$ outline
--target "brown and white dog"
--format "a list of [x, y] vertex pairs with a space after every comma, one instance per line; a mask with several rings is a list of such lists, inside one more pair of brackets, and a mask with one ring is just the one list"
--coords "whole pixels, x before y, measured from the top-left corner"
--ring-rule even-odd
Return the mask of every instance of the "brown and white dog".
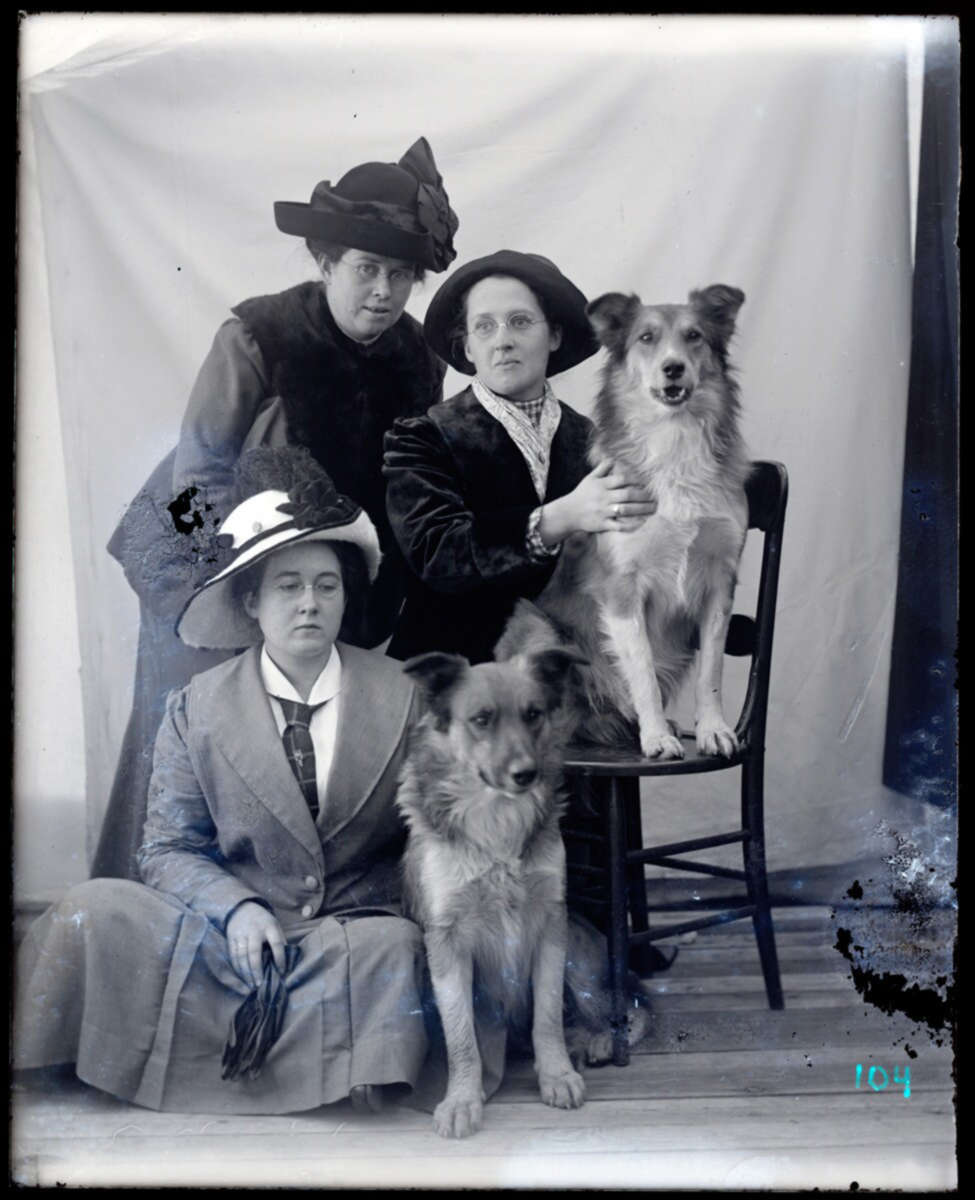
[[[426, 711], [413, 730], [397, 799], [409, 831], [403, 862], [407, 914], [423, 928], [433, 991], [444, 1032], [448, 1064], [448, 1092], [434, 1112], [434, 1127], [441, 1136], [468, 1136], [480, 1126], [483, 1106], [482, 1067], [475, 1031], [473, 996], [476, 991], [504, 1013], [513, 1032], [530, 1029], [541, 1099], [556, 1108], [581, 1106], [586, 1088], [567, 1051], [563, 1012], [564, 990], [578, 1031], [571, 1040], [582, 1061], [604, 1061], [611, 1053], [605, 941], [579, 921], [568, 921], [565, 903], [565, 855], [560, 830], [563, 727], [558, 718], [566, 678], [579, 656], [562, 649], [551, 649], [510, 662], [471, 666], [464, 657], [429, 652], [404, 664], [426, 700]], [[648, 1017], [634, 989], [629, 1014], [629, 1041], [636, 1042], [647, 1029]]]
[[721, 701], [723, 655], [737, 571], [749, 520], [744, 484], [750, 466], [738, 428], [738, 388], [729, 371], [727, 348], [744, 295], [738, 288], [717, 284], [690, 293], [687, 304], [644, 305], [637, 296], [609, 293], [591, 302], [586, 312], [608, 356], [593, 416], [596, 430], [590, 461], [612, 460], [628, 478], [640, 480], [656, 499], [657, 510], [637, 531], [571, 535], [565, 544], [558, 567], [535, 605], [520, 601], [494, 653], [501, 660], [546, 646], [573, 643], [590, 662], [580, 705], [579, 737], [596, 742], [616, 742], [636, 720], [642, 753], [649, 758], [683, 758], [683, 745], [665, 716], [665, 705], [675, 694], [693, 659], [695, 641], [700, 652], [696, 692], [696, 740], [700, 754], [731, 756], [737, 751], [737, 737], [724, 718]]

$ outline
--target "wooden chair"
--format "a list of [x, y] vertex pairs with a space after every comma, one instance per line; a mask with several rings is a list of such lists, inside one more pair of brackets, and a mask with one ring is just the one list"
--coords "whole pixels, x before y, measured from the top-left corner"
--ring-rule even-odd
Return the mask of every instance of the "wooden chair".
[[[770, 1009], [784, 1008], [768, 890], [764, 843], [764, 747], [777, 587], [788, 479], [784, 465], [772, 462], [754, 462], [746, 487], [749, 509], [749, 528], [763, 532], [764, 543], [757, 607], [754, 617], [733, 615], [725, 647], [728, 654], [752, 657], [746, 693], [736, 729], [740, 750], [730, 759], [699, 755], [692, 734], [682, 733], [685, 759], [660, 761], [646, 759], [638, 753], [599, 747], [571, 746], [564, 770], [570, 787], [587, 792], [597, 815], [597, 832], [565, 826], [566, 842], [589, 844], [605, 865], [569, 863], [569, 902], [602, 912], [608, 940], [613, 998], [614, 1062], [623, 1066], [630, 1060], [626, 1038], [625, 981], [631, 959], [652, 942], [716, 924], [750, 917], [753, 923]], [[675, 776], [740, 768], [741, 772], [741, 827], [686, 840], [643, 847], [639, 778]], [[644, 863], [744, 882], [747, 892], [741, 905], [695, 919], [650, 928]], [[744, 871], [678, 856], [730, 843], [742, 844]]]

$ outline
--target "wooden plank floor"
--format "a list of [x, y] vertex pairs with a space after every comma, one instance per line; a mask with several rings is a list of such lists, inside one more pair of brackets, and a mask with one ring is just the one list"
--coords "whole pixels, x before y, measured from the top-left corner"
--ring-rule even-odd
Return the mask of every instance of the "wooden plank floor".
[[[12, 1179], [23, 1185], [364, 1188], [447, 1187], [784, 1189], [871, 1188], [937, 1192], [957, 1186], [951, 1054], [945, 1038], [864, 1004], [853, 987], [844, 958], [833, 947], [836, 932], [826, 909], [789, 909], [775, 914], [787, 1009], [768, 1011], [750, 927], [743, 923], [711, 929], [682, 944], [674, 967], [648, 982], [656, 996], [654, 1026], [627, 1068], [606, 1067], [588, 1072], [585, 1107], [569, 1112], [549, 1109], [538, 1101], [530, 1062], [513, 1062], [500, 1092], [487, 1107], [483, 1129], [471, 1139], [444, 1142], [433, 1133], [428, 1116], [401, 1108], [378, 1117], [357, 1117], [346, 1103], [291, 1117], [190, 1116], [147, 1112], [75, 1083], [13, 1092]], [[867, 1086], [870, 1067], [883, 1067], [891, 1081], [882, 1091]], [[910, 1096], [892, 1077], [910, 1069]]]

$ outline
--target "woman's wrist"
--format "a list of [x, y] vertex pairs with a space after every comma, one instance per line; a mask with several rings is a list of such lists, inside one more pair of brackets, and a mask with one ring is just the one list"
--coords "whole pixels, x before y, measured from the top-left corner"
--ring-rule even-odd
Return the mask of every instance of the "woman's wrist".
[[573, 530], [570, 514], [566, 502], [567, 497], [562, 497], [544, 504], [541, 508], [541, 514], [537, 527], [537, 533], [544, 544], [550, 548], [561, 543]]
[[273, 908], [268, 902], [257, 896], [252, 896], [238, 902], [225, 916], [223, 922], [223, 931], [225, 934], [232, 918], [238, 914], [245, 906], [251, 905], [255, 905], [262, 908], [273, 915]]

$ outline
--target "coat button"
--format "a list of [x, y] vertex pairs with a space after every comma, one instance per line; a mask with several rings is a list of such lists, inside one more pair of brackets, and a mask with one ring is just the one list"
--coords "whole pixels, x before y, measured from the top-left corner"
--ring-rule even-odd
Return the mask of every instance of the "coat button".
[[307, 904], [302, 907], [301, 911], [301, 915], [306, 918], [310, 918], [313, 914], [313, 907]]
[[308, 875], [310, 876], [306, 876], [304, 882], [306, 887], [310, 888], [316, 888], [317, 884], [317, 880], [314, 876]]

